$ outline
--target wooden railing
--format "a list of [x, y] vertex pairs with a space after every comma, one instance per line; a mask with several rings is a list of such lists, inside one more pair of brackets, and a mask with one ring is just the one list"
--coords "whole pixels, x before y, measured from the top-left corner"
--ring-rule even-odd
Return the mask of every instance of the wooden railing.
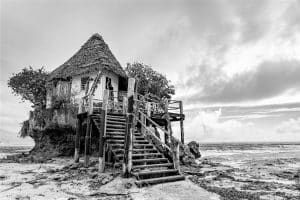
[[[170, 139], [170, 133], [164, 129], [155, 122], [145, 114], [141, 111], [139, 110], [136, 117], [137, 123], [138, 121], [141, 125], [141, 133], [147, 136], [148, 135], [155, 138], [157, 142], [158, 141], [159, 141], [162, 147], [166, 149], [167, 151], [171, 152], [171, 150], [169, 146], [171, 142]], [[161, 133], [160, 133], [161, 131], [163, 135], [161, 137]], [[164, 138], [164, 140], [160, 139], [163, 138]], [[159, 131], [157, 130], [158, 128], [159, 130]], [[148, 127], [147, 125], [148, 123]], [[166, 141], [167, 140], [169, 141]]]
[[[104, 90], [104, 93], [108, 92], [107, 101], [107, 111], [110, 112], [114, 112], [121, 113], [125, 114], [126, 109], [127, 97], [126, 98], [127, 93], [123, 91], [112, 91]], [[98, 111], [99, 112], [102, 108], [102, 106], [104, 99], [100, 99], [96, 98], [92, 95], [86, 95], [80, 99], [78, 114], [82, 113], [87, 112], [91, 114]]]

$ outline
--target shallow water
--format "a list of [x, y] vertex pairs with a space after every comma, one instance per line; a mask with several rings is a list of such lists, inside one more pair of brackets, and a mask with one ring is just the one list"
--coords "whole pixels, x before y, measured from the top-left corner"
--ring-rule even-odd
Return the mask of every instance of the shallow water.
[[4, 158], [8, 155], [12, 155], [22, 153], [28, 153], [32, 148], [33, 147], [25, 146], [0, 146], [0, 159], [3, 158]]
[[290, 143], [292, 144], [269, 144], [202, 144], [200, 148], [202, 155], [201, 160], [207, 159], [213, 162], [230, 167], [232, 172], [226, 174], [235, 179], [229, 180], [226, 178], [221, 178], [216, 181], [211, 181], [211, 185], [218, 186], [216, 187], [232, 186], [242, 191], [265, 194], [268, 197], [265, 199], [276, 199], [282, 197], [285, 199], [297, 199], [300, 195], [300, 144]]

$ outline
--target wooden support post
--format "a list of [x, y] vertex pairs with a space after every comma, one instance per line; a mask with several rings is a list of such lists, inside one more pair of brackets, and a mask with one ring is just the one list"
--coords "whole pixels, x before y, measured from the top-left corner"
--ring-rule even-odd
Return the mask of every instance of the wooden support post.
[[76, 132], [75, 145], [74, 158], [74, 162], [77, 163], [79, 162], [80, 145], [80, 138], [82, 127], [82, 123], [81, 116], [77, 116]]
[[144, 136], [145, 132], [145, 127], [143, 126], [144, 122], [145, 119], [143, 118], [145, 118], [143, 114], [141, 114], [140, 119], [142, 123], [141, 128], [141, 132]]
[[146, 104], [146, 108], [147, 116], [150, 117], [151, 117], [151, 107], [152, 107], [150, 102], [147, 102]]
[[180, 170], [180, 161], [179, 157], [180, 155], [179, 148], [180, 146], [178, 141], [175, 141], [173, 145], [173, 156], [174, 168]]
[[127, 97], [124, 96], [123, 99], [123, 114], [125, 115], [127, 111], [127, 103], [128, 105], [127, 101]]
[[165, 136], [165, 140], [167, 145], [171, 147], [172, 147], [172, 129], [171, 125], [170, 118], [168, 110], [168, 100], [166, 100], [164, 106], [165, 106], [164, 111], [165, 111], [166, 127], [165, 127], [169, 134], [169, 136]]
[[[171, 146], [170, 145], [169, 139], [170, 141], [169, 135], [165, 133], [164, 138], [165, 143], [167, 146]], [[165, 124], [165, 129], [168, 133], [168, 126], [169, 125]]]
[[125, 143], [124, 161], [123, 166], [123, 173], [124, 177], [128, 178], [131, 174], [132, 164], [132, 160], [133, 140], [133, 136], [134, 126], [133, 122], [134, 118], [133, 113], [134, 115], [134, 97], [135, 79], [133, 78], [129, 78], [128, 83], [128, 94], [127, 92], [128, 98], [128, 107], [126, 115], [126, 124]]
[[85, 146], [84, 159], [84, 163], [85, 167], [88, 167], [89, 166], [89, 162], [90, 146], [90, 133], [92, 128], [91, 125], [91, 120], [89, 115], [88, 114], [87, 121], [87, 125], [85, 139]]
[[180, 123], [181, 137], [181, 143], [184, 144], [184, 130], [183, 117], [182, 119], [183, 113], [183, 108], [182, 101], [179, 102], [180, 110]]
[[109, 91], [108, 90], [104, 90], [103, 99], [102, 109], [101, 114], [101, 130], [99, 133], [99, 168], [98, 168], [100, 173], [104, 172], [105, 166], [105, 145], [106, 127], [106, 118], [107, 112], [108, 94]]
[[83, 102], [84, 102], [82, 98], [81, 97], [79, 103], [78, 114], [79, 114], [83, 112]]
[[88, 97], [88, 101], [89, 107], [88, 112], [90, 115], [93, 114], [93, 96], [90, 94]]

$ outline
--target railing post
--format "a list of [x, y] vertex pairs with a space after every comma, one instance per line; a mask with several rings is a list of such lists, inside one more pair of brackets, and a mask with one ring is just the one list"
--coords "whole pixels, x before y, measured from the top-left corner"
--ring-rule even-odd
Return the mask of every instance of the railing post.
[[88, 97], [89, 104], [89, 108], [88, 113], [91, 114], [93, 113], [93, 96], [90, 94]]
[[172, 146], [171, 142], [172, 144], [172, 129], [171, 125], [170, 118], [168, 110], [168, 100], [166, 100], [164, 104], [165, 108], [164, 108], [166, 123], [165, 129], [168, 131], [169, 135], [165, 135], [165, 141], [167, 145], [171, 147]]
[[109, 95], [108, 93], [109, 91], [108, 90], [104, 90], [103, 99], [103, 101], [101, 113], [101, 130], [99, 133], [99, 171], [100, 173], [104, 172], [105, 164], [105, 145], [106, 127], [106, 117], [107, 113], [108, 95]]
[[145, 127], [143, 126], [145, 118], [144, 113], [141, 113], [140, 118], [140, 120], [142, 124], [141, 128], [141, 132], [144, 136], [145, 132]]
[[123, 100], [123, 114], [125, 115], [127, 111], [127, 106], [128, 102], [127, 104], [127, 99], [124, 95]]
[[134, 115], [133, 117], [134, 111], [134, 97], [135, 79], [133, 78], [129, 78], [128, 83], [128, 95], [127, 93], [128, 101], [128, 109], [126, 115], [126, 124], [125, 143], [124, 161], [123, 166], [123, 173], [124, 177], [130, 177], [131, 173], [132, 165], [132, 160], [133, 140], [133, 133], [134, 129], [133, 125]]
[[181, 136], [181, 143], [184, 144], [184, 130], [183, 117], [182, 119], [183, 113], [183, 108], [182, 101], [179, 101], [180, 113], [180, 122]]
[[80, 98], [79, 103], [78, 113], [82, 113], [83, 111], [83, 100], [84, 99]]
[[148, 117], [152, 116], [151, 115], [151, 109], [152, 107], [150, 102], [147, 102], [146, 105], [146, 112]]

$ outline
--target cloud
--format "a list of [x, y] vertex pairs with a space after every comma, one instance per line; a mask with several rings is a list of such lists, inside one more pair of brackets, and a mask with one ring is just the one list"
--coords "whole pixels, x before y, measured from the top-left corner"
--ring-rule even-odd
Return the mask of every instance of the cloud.
[[276, 129], [277, 133], [281, 134], [294, 133], [298, 134], [298, 137], [300, 137], [300, 117], [296, 118], [292, 118], [286, 121], [285, 121], [278, 125]]
[[186, 137], [187, 141], [194, 140], [201, 142], [232, 142], [253, 141], [257, 141], [261, 139], [256, 136], [262, 132], [255, 127], [253, 123], [249, 122], [242, 122], [238, 120], [233, 119], [225, 120], [221, 120], [222, 110], [218, 109], [213, 111], [202, 111], [198, 113], [195, 117], [189, 118], [185, 121], [185, 127]]
[[190, 87], [199, 88], [198, 92], [187, 98], [187, 101], [191, 103], [200, 102], [237, 102], [263, 99], [272, 97], [291, 91], [300, 91], [300, 62], [296, 60], [288, 61], [273, 62], [271, 61], [260, 64], [255, 71], [247, 71], [243, 73], [234, 75], [233, 77], [229, 78], [223, 73], [219, 67], [215, 69], [207, 65], [202, 65], [198, 66], [198, 73], [190, 78], [186, 83], [185, 87]]
[[[193, 114], [187, 115], [187, 119], [185, 121], [185, 137], [187, 142], [194, 140], [204, 143], [209, 142], [277, 142], [296, 141], [300, 141], [300, 118], [298, 117], [287, 120], [282, 122], [282, 118], [271, 119], [271, 120], [266, 117], [265, 120], [270, 120], [271, 125], [266, 125], [265, 123], [261, 123], [262, 119], [261, 117], [258, 121], [251, 117], [247, 120], [236, 118], [226, 118], [226, 114], [224, 114], [223, 109], [207, 110], [203, 109], [194, 115]], [[175, 136], [179, 138], [179, 134], [175, 131]], [[274, 126], [274, 124], [279, 124], [278, 126]]]

